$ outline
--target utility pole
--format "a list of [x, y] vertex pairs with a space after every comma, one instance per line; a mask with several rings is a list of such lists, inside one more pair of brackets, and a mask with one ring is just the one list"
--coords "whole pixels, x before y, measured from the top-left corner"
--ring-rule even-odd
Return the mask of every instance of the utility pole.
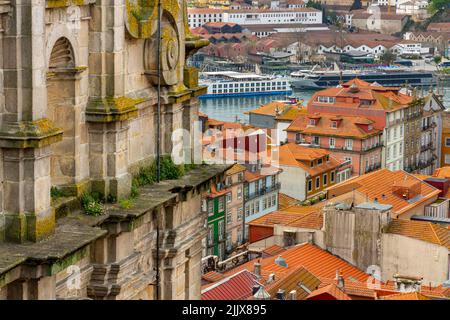
[[[157, 66], [158, 68], [157, 101], [157, 127], [156, 148], [157, 166], [156, 179], [159, 183], [161, 179], [161, 149], [160, 145], [161, 135], [160, 131], [161, 113], [161, 78], [162, 74], [161, 67], [161, 27], [161, 0], [158, 0], [158, 10], [157, 37], [157, 50], [158, 62]], [[160, 270], [159, 243], [159, 235], [160, 237], [159, 227], [158, 210], [156, 213], [156, 277], [156, 300], [160, 300]]]

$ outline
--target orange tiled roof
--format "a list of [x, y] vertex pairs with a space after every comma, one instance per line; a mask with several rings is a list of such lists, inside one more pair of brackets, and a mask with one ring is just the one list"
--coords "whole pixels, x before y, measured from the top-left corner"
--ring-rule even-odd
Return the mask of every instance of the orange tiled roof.
[[312, 229], [320, 230], [323, 226], [323, 213], [320, 209], [320, 211], [311, 212], [311, 213], [306, 215], [306, 216], [300, 218], [289, 223], [288, 222], [288, 226], [299, 228]]
[[334, 284], [328, 284], [312, 292], [306, 297], [306, 301], [312, 298], [324, 295], [328, 295], [333, 297], [337, 300], [350, 300], [352, 299], [339, 288]]
[[[316, 148], [312, 148], [304, 147], [294, 143], [288, 143], [279, 147], [279, 164], [287, 166], [296, 166], [301, 168], [307, 172], [312, 176], [314, 176], [323, 172], [328, 171], [335, 168], [339, 166], [341, 162], [335, 158], [327, 150]], [[324, 160], [322, 164], [311, 167], [309, 163], [310, 161], [322, 158], [327, 155], [329, 156], [329, 161]]]
[[[317, 96], [327, 96], [336, 98], [336, 102], [333, 104], [326, 103], [325, 106], [331, 106], [335, 105], [340, 107], [353, 108], [361, 108], [361, 100], [370, 100], [372, 104], [364, 108], [392, 111], [405, 108], [412, 102], [414, 98], [399, 92], [399, 88], [393, 87], [385, 87], [378, 85], [372, 84], [356, 78], [345, 83], [340, 87], [333, 87], [316, 92], [310, 100], [307, 106], [324, 104], [317, 101]], [[353, 98], [349, 101], [345, 98]]]
[[305, 216], [306, 214], [293, 213], [282, 211], [273, 211], [253, 220], [247, 223], [250, 225], [259, 226], [264, 226], [269, 227], [267, 226], [282, 225], [286, 225], [298, 219], [302, 216]]
[[212, 182], [211, 187], [211, 192], [205, 195], [208, 197], [213, 198], [224, 195], [225, 194], [229, 192], [229, 190], [227, 189], [221, 189], [219, 192], [216, 187]]
[[[375, 299], [376, 295], [376, 290], [372, 288], [368, 287], [367, 283], [365, 282], [351, 281], [345, 281], [344, 284], [344, 291], [347, 295], [361, 297], [370, 298]], [[337, 284], [337, 280], [335, 279], [324, 278], [320, 278], [322, 284]]]
[[224, 279], [224, 275], [220, 273], [213, 271], [211, 271], [202, 275], [202, 279], [209, 282], [216, 282], [221, 280]]
[[225, 172], [225, 175], [230, 176], [240, 172], [244, 172], [246, 169], [246, 167], [240, 164], [234, 164], [230, 169]]
[[432, 300], [428, 297], [423, 295], [423, 294], [416, 292], [411, 292], [407, 293], [398, 293], [381, 297], [380, 299], [385, 300]]
[[[328, 199], [348, 193], [354, 190], [364, 195], [373, 202], [376, 197], [380, 204], [388, 204], [393, 206], [392, 211], [398, 214], [403, 213], [415, 207], [426, 200], [438, 195], [440, 191], [432, 186], [401, 170], [395, 171], [391, 171], [387, 169], [382, 169], [353, 178], [328, 188]], [[414, 199], [416, 201], [406, 200], [393, 193], [393, 184], [400, 183], [411, 183], [420, 182], [420, 195]]]
[[276, 167], [267, 165], [262, 167], [264, 168], [255, 172], [250, 172], [252, 171], [246, 170], [244, 175], [247, 182], [251, 182], [259, 179], [263, 177], [276, 174], [280, 172], [280, 169]]
[[[258, 259], [261, 264], [261, 273], [263, 277], [267, 277], [270, 273], [281, 274], [285, 275], [295, 267], [302, 266], [317, 277], [334, 278], [337, 270], [339, 269], [344, 278], [349, 281], [355, 281], [364, 282], [368, 279], [369, 275], [360, 270], [354, 266], [343, 260], [314, 245], [308, 243], [304, 243], [288, 249], [281, 254], [288, 264], [287, 268], [280, 266], [275, 263], [276, 257], [271, 257], [262, 259]], [[237, 272], [244, 269], [253, 270], [253, 265], [257, 260], [255, 259], [226, 272], [225, 275], [235, 274]]]
[[282, 247], [277, 245], [273, 245], [269, 247], [268, 247], [262, 251], [265, 254], [270, 256], [274, 256], [279, 254], [287, 250]]
[[[321, 222], [323, 218], [317, 216], [321, 215], [321, 209], [325, 203], [321, 202], [311, 206], [305, 206], [297, 205], [287, 208], [283, 211], [274, 211], [266, 214], [260, 217], [255, 219], [248, 223], [249, 225], [262, 226], [287, 225], [295, 226], [301, 228], [306, 228], [321, 229]], [[320, 224], [319, 228], [315, 227]]]
[[224, 122], [222, 121], [211, 118], [208, 118], [207, 122], [209, 126], [219, 126], [224, 124]]
[[450, 178], [450, 166], [443, 166], [445, 167], [437, 168], [435, 171], [432, 176], [434, 177], [441, 178]]
[[441, 225], [429, 222], [409, 220], [398, 219], [394, 219], [390, 222], [389, 227], [387, 232], [395, 234], [409, 237], [413, 238], [438, 245], [443, 246], [450, 250], [450, 230], [447, 228], [441, 226]]
[[292, 121], [297, 118], [299, 114], [306, 111], [297, 107], [290, 107], [292, 108], [288, 108], [288, 110], [281, 114], [277, 116], [276, 117], [277, 120], [286, 121]]
[[278, 201], [279, 209], [282, 210], [289, 207], [294, 205], [298, 203], [299, 201], [296, 199], [289, 196], [285, 194], [280, 192], [278, 197]]
[[[286, 294], [287, 294], [293, 290], [297, 291], [297, 300], [303, 300], [309, 295], [308, 291], [312, 291], [316, 289], [321, 283], [319, 279], [302, 266], [297, 266], [299, 267], [292, 268], [292, 270], [283, 276], [275, 278], [275, 281], [265, 286], [265, 290], [273, 297], [275, 296], [279, 289], [283, 289]], [[301, 286], [298, 284], [301, 283]]]
[[299, 111], [299, 107], [298, 106], [279, 101], [273, 101], [267, 104], [263, 105], [262, 105], [258, 108], [245, 112], [249, 114], [251, 113], [263, 115], [267, 115], [277, 117], [283, 118], [283, 114], [288, 113], [288, 117], [292, 117], [295, 113], [297, 111], [292, 111], [292, 113], [289, 113], [292, 109], [295, 110]]
[[309, 124], [309, 115], [301, 114], [296, 118], [286, 130], [289, 131], [300, 132], [309, 135], [331, 136], [342, 137], [349, 137], [361, 139], [367, 138], [375, 135], [380, 134], [380, 130], [373, 128], [369, 132], [359, 125], [373, 124], [374, 122], [366, 118], [357, 116], [339, 116], [339, 123], [337, 128], [332, 128], [331, 126], [332, 122], [337, 120], [336, 115], [324, 113], [320, 113], [318, 116], [319, 120], [314, 127]]

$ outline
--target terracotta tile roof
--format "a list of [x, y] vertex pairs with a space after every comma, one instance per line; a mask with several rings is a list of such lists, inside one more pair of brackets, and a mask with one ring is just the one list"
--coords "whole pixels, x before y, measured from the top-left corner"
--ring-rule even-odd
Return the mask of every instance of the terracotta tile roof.
[[[413, 208], [427, 200], [432, 198], [440, 193], [440, 191], [410, 174], [401, 170], [395, 171], [391, 171], [387, 169], [381, 169], [358, 177], [354, 177], [336, 185], [332, 186], [327, 189], [328, 195], [328, 199], [333, 199], [333, 197], [348, 193], [354, 190], [364, 195], [371, 201], [377, 199], [379, 203], [393, 205], [392, 211], [397, 214], [401, 214]], [[394, 184], [406, 184], [404, 183], [413, 184], [418, 183], [419, 190], [419, 194], [410, 200], [406, 200], [393, 192]]]
[[430, 23], [427, 28], [428, 31], [450, 31], [450, 22], [444, 22], [438, 23], [434, 22], [436, 23]]
[[265, 286], [265, 289], [272, 297], [275, 296], [279, 289], [284, 290], [286, 297], [291, 291], [295, 290], [297, 293], [297, 300], [305, 300], [306, 297], [320, 285], [321, 281], [315, 276], [310, 272], [302, 266], [299, 266], [294, 268], [283, 276], [276, 278], [275, 277], [275, 281]]
[[[347, 295], [352, 296], [360, 297], [369, 298], [375, 299], [376, 295], [376, 290], [372, 288], [369, 288], [366, 282], [350, 281], [345, 281], [344, 284], [344, 290], [343, 290]], [[321, 277], [320, 279], [323, 285], [326, 284], [337, 284], [337, 280], [336, 279], [332, 279], [326, 278]]]
[[[331, 114], [321, 113], [316, 115], [319, 120], [314, 126], [309, 124], [309, 119], [310, 115], [304, 114], [300, 114], [291, 124], [286, 130], [287, 131], [300, 132], [309, 135], [344, 137], [349, 137], [361, 139], [364, 139], [381, 133], [381, 131], [374, 128], [367, 132], [361, 125], [373, 124], [375, 122], [366, 118], [357, 116], [350, 116], [346, 115], [342, 116], [338, 116]], [[336, 129], [331, 127], [332, 122], [338, 120], [338, 125]]]
[[287, 269], [274, 263], [277, 257], [272, 257], [252, 260], [244, 264], [226, 272], [225, 275], [230, 275], [244, 269], [253, 270], [254, 263], [259, 260], [261, 264], [261, 275], [265, 278], [272, 273], [276, 275], [285, 275], [295, 267], [302, 266], [317, 277], [334, 278], [338, 268], [346, 281], [354, 281], [365, 282], [369, 275], [360, 270], [354, 266], [343, 260], [314, 245], [308, 243], [304, 243], [288, 249], [281, 254], [288, 264]]
[[398, 293], [381, 297], [380, 299], [383, 300], [431, 300], [430, 298], [420, 293], [416, 292], [410, 292], [408, 293]]
[[271, 245], [273, 246], [268, 247], [261, 252], [269, 256], [274, 256], [279, 254], [285, 251], [286, 251], [286, 249], [280, 246], [276, 245]]
[[421, 174], [414, 174], [412, 175], [421, 180], [423, 180], [427, 179], [433, 176]]
[[320, 209], [320, 211], [316, 211], [306, 215], [306, 216], [302, 217], [287, 224], [289, 226], [299, 228], [312, 229], [321, 230], [323, 226], [323, 213]]
[[[428, 297], [439, 298], [450, 298], [450, 288], [446, 288], [441, 285], [435, 287], [429, 286], [422, 284], [420, 290], [422, 294], [428, 296]], [[386, 283], [381, 285], [381, 289], [384, 290], [383, 295], [389, 295], [385, 293], [389, 291], [396, 294], [395, 288], [395, 284], [394, 281], [387, 281]]]
[[224, 195], [229, 192], [229, 190], [227, 189], [220, 189], [222, 190], [218, 191], [215, 185], [213, 184], [211, 184], [211, 192], [204, 195], [207, 197], [214, 198]]
[[[342, 162], [331, 155], [329, 151], [322, 149], [316, 148], [312, 148], [304, 147], [294, 143], [289, 143], [282, 145], [279, 149], [279, 164], [283, 166], [290, 166], [299, 167], [308, 172], [311, 176], [315, 176], [320, 173], [325, 172], [338, 167]], [[310, 166], [310, 161], [319, 159], [329, 155], [329, 161], [323, 161], [321, 165], [316, 165], [313, 167]]]
[[[413, 101], [413, 97], [404, 94], [399, 92], [400, 88], [394, 87], [385, 87], [372, 83], [372, 84], [356, 78], [345, 83], [340, 87], [334, 87], [322, 90], [315, 93], [308, 103], [308, 107], [315, 106], [324, 106], [329, 107], [336, 106], [342, 108], [351, 108], [356, 109], [362, 107], [362, 100], [366, 100], [372, 103], [369, 105], [364, 105], [363, 108], [382, 110], [389, 112], [405, 108]], [[332, 104], [319, 102], [317, 100], [318, 96], [336, 97], [336, 101]]]
[[328, 284], [324, 286], [317, 289], [310, 294], [306, 297], [306, 301], [316, 297], [325, 296], [332, 297], [336, 300], [350, 300], [352, 299], [339, 288], [334, 284]]
[[222, 121], [211, 118], [208, 118], [207, 122], [209, 126], [219, 126], [224, 124], [224, 122]]
[[276, 167], [272, 166], [263, 166], [263, 169], [255, 172], [250, 172], [252, 171], [246, 170], [244, 175], [245, 177], [245, 181], [250, 182], [260, 179], [263, 177], [276, 174], [280, 172], [280, 169]]
[[413, 238], [438, 245], [443, 246], [450, 250], [450, 230], [447, 228], [441, 226], [441, 225], [429, 222], [410, 220], [397, 219], [393, 219], [390, 223], [387, 232], [395, 234]]
[[224, 275], [220, 273], [213, 271], [211, 271], [202, 275], [202, 280], [204, 280], [210, 282], [216, 282], [221, 280], [224, 279]]
[[271, 227], [275, 225], [293, 226], [294, 227], [302, 228], [321, 229], [323, 222], [323, 217], [321, 212], [321, 208], [323, 207], [324, 203], [323, 202], [310, 206], [303, 206], [297, 205], [287, 208], [283, 211], [274, 211], [266, 214], [260, 217], [255, 219], [248, 223], [250, 225]]
[[443, 166], [445, 167], [437, 168], [435, 171], [432, 176], [434, 177], [443, 178], [450, 178], [450, 166]]
[[230, 176], [240, 172], [242, 172], [246, 171], [246, 167], [240, 164], [234, 164], [230, 169], [225, 172], [226, 177], [227, 176]]
[[[280, 119], [282, 119], [285, 115], [287, 112], [287, 118], [291, 117], [297, 113], [300, 109], [298, 106], [279, 101], [274, 101], [267, 104], [263, 105], [262, 105], [258, 108], [246, 112], [246, 114], [251, 114], [251, 113], [255, 114], [266, 115], [276, 117]], [[291, 109], [293, 111], [290, 113]]]
[[281, 114], [276, 116], [276, 119], [280, 121], [292, 121], [297, 118], [300, 113], [305, 112], [305, 110], [297, 107], [290, 107], [292, 108], [288, 108], [287, 111], [286, 111]]
[[278, 198], [278, 204], [279, 210], [283, 210], [298, 203], [299, 201], [296, 199], [289, 196], [285, 194], [280, 192]]
[[302, 214], [297, 213], [293, 213], [282, 211], [273, 211], [253, 220], [247, 223], [250, 225], [257, 226], [264, 226], [269, 227], [276, 225], [286, 225], [298, 219]]
[[202, 295], [201, 300], [239, 300], [246, 299], [252, 295], [252, 290], [254, 285], [259, 283], [257, 280], [257, 276], [247, 270], [243, 270], [228, 277], [202, 290]]

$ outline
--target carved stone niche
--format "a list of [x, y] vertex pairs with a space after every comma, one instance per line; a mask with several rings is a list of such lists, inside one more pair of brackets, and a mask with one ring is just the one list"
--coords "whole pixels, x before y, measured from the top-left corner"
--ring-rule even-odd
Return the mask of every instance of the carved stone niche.
[[145, 40], [144, 51], [144, 63], [145, 73], [153, 84], [158, 84], [158, 54], [161, 62], [161, 85], [170, 86], [176, 85], [182, 82], [182, 78], [185, 55], [185, 51], [183, 47], [179, 30], [175, 21], [167, 11], [163, 11], [161, 19], [161, 47], [158, 53], [158, 43], [157, 41], [158, 35], [156, 31], [150, 38]]

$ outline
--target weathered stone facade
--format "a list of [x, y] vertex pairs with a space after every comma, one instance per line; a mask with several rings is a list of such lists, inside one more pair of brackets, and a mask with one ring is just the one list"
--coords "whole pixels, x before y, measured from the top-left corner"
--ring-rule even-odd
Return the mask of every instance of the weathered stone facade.
[[[21, 299], [83, 298], [104, 299], [198, 299], [200, 295], [200, 275], [201, 241], [205, 235], [203, 214], [200, 207], [201, 195], [213, 179], [222, 174], [225, 168], [202, 166], [180, 180], [163, 182], [143, 189], [134, 209], [123, 209], [116, 205], [109, 205], [105, 214], [99, 217], [90, 217], [76, 210], [77, 200], [56, 209], [50, 198], [50, 186], [57, 186], [75, 199], [85, 190], [96, 191], [107, 197], [118, 199], [130, 195], [132, 173], [155, 158], [157, 130], [157, 56], [161, 58], [161, 148], [163, 154], [170, 154], [173, 143], [171, 137], [173, 130], [180, 128], [190, 130], [197, 117], [198, 97], [205, 89], [198, 86], [196, 70], [184, 65], [187, 56], [206, 43], [188, 32], [185, 3], [181, 0], [162, 1], [162, 40], [159, 52], [157, 46], [157, 1], [148, 1], [145, 8], [137, 0], [13, 0], [0, 3], [0, 176], [2, 182], [0, 191], [0, 298]], [[155, 293], [155, 270], [158, 266], [160, 271], [159, 297]], [[159, 260], [156, 251], [157, 225], [159, 236]]]

